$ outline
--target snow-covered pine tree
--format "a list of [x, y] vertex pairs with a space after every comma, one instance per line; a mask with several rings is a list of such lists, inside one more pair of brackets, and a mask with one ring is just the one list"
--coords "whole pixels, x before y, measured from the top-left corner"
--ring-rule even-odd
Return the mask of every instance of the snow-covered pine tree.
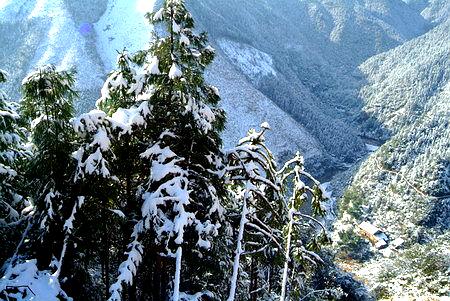
[[[102, 284], [105, 291], [104, 297], [109, 296], [110, 279], [115, 276], [117, 266], [113, 263], [122, 260], [121, 256], [128, 250], [128, 243], [137, 219], [141, 216], [140, 210], [142, 187], [148, 173], [148, 165], [140, 156], [145, 150], [151, 136], [153, 128], [149, 126], [150, 118], [150, 109], [144, 89], [147, 75], [143, 71], [145, 70], [134, 62], [134, 57], [124, 51], [118, 55], [118, 68], [110, 73], [102, 89], [102, 96], [97, 102], [97, 109], [81, 115], [73, 120], [73, 125], [75, 130], [82, 142], [79, 148], [74, 155], [78, 162], [75, 178], [76, 182], [81, 184], [89, 206], [84, 211], [84, 224], [95, 224], [93, 231], [82, 231], [85, 242], [89, 240], [89, 244], [80, 244], [79, 248], [90, 254], [87, 265], [95, 268], [99, 261], [102, 277]], [[136, 294], [136, 286], [131, 284], [123, 294], [123, 299], [132, 299]]]
[[[62, 270], [64, 262], [72, 263], [74, 259], [67, 255], [72, 239], [73, 226], [76, 213], [83, 204], [84, 198], [78, 195], [78, 190], [73, 184], [73, 172], [75, 163], [72, 157], [72, 153], [75, 147], [74, 136], [70, 121], [73, 116], [73, 110], [72, 103], [77, 94], [73, 89], [74, 79], [73, 72], [57, 71], [54, 66], [47, 66], [37, 69], [28, 75], [22, 82], [23, 98], [20, 104], [20, 111], [23, 118], [29, 120], [30, 142], [31, 154], [24, 163], [24, 188], [27, 192], [31, 203], [29, 211], [28, 224], [16, 249], [15, 253], [7, 263], [4, 274], [0, 282], [0, 291], [3, 297], [20, 295], [26, 300], [32, 295], [40, 294], [47, 300], [66, 300], [70, 299], [60, 286], [59, 278], [70, 272]], [[32, 286], [37, 292], [31, 291]]]
[[[279, 228], [284, 224], [283, 212], [285, 211], [281, 186], [277, 176], [276, 163], [273, 156], [264, 143], [264, 134], [269, 125], [265, 124], [261, 131], [250, 130], [247, 137], [241, 139], [236, 147], [226, 151], [226, 167], [229, 184], [229, 190], [232, 195], [234, 208], [228, 208], [228, 215], [232, 220], [233, 212], [239, 214], [239, 227], [229, 294], [227, 300], [253, 300], [260, 294], [255, 291], [262, 281], [267, 281], [263, 286], [268, 286], [268, 293], [270, 293], [274, 280], [277, 276], [275, 271], [271, 271], [270, 261], [274, 261], [276, 255], [282, 247], [283, 242], [282, 233]], [[244, 277], [239, 278], [239, 274], [244, 274]], [[262, 257], [264, 262], [259, 262]]]
[[[20, 163], [25, 159], [27, 153], [24, 148], [25, 129], [20, 125], [20, 118], [17, 112], [17, 104], [9, 101], [6, 94], [0, 89], [0, 243], [2, 247], [0, 251], [0, 262], [4, 262], [6, 258], [12, 255], [11, 253], [14, 249], [16, 241], [17, 230], [20, 229], [21, 223], [25, 218], [25, 214], [22, 214], [22, 210], [29, 206], [30, 204], [20, 191], [21, 181]], [[0, 69], [0, 84], [5, 82], [7, 78], [7, 72]], [[29, 213], [25, 209], [24, 213]]]
[[[12, 182], [16, 178], [18, 174], [15, 166], [18, 158], [21, 152], [20, 147], [20, 143], [22, 139], [21, 134], [22, 134], [18, 125], [19, 116], [16, 111], [13, 104], [7, 101], [7, 97], [5, 93], [0, 90], [0, 185], [0, 226], [4, 226], [7, 224], [18, 220], [20, 216], [19, 212], [15, 208], [16, 203], [20, 201], [21, 197], [18, 195]], [[5, 71], [0, 70], [0, 83], [5, 82], [7, 75]]]
[[305, 171], [304, 164], [304, 160], [298, 152], [295, 157], [285, 163], [283, 167], [278, 173], [280, 177], [281, 183], [284, 188], [290, 188], [287, 199], [285, 198], [287, 206], [286, 217], [287, 222], [283, 229], [285, 249], [283, 249], [284, 261], [283, 271], [281, 281], [281, 290], [280, 301], [302, 298], [307, 289], [304, 285], [305, 279], [310, 271], [320, 264], [324, 263], [317, 253], [320, 249], [322, 245], [329, 243], [330, 239], [322, 220], [326, 213], [323, 202], [329, 199], [330, 195], [326, 191], [325, 187], [320, 184], [311, 174]]
[[[322, 261], [315, 252], [327, 237], [325, 229], [318, 218], [325, 213], [321, 203], [327, 198], [322, 189], [319, 182], [304, 170], [303, 158], [298, 154], [292, 159], [286, 162], [282, 168], [278, 171], [276, 162], [271, 152], [265, 144], [264, 134], [269, 128], [268, 123], [262, 123], [260, 131], [251, 130], [247, 137], [243, 138], [236, 147], [227, 151], [226, 171], [234, 206], [227, 211], [232, 220], [233, 212], [240, 212], [239, 222], [234, 223], [238, 226], [236, 247], [229, 292], [227, 301], [240, 300], [286, 300], [286, 288], [289, 283], [289, 295], [293, 296], [303, 288], [296, 283], [302, 281], [305, 262], [314, 265]], [[243, 275], [239, 282], [239, 269]]]
[[[159, 14], [149, 15], [149, 20], [167, 23], [167, 38], [157, 37], [153, 46], [132, 56], [125, 51], [119, 55], [118, 68], [109, 75], [102, 90], [102, 97], [97, 103], [98, 109], [82, 115], [73, 122], [74, 128], [84, 142], [75, 154], [78, 164], [75, 180], [82, 185], [89, 204], [107, 201], [107, 205], [101, 205], [101, 212], [111, 208], [111, 213], [122, 216], [126, 222], [118, 227], [123, 230], [115, 234], [133, 240], [125, 250], [127, 258], [120, 266], [117, 281], [111, 288], [111, 299], [133, 299], [137, 296], [151, 300], [165, 299], [173, 294], [175, 299], [214, 286], [214, 281], [209, 281], [211, 277], [222, 281], [212, 255], [210, 237], [216, 236], [219, 225], [215, 223], [221, 216], [220, 195], [225, 195], [219, 178], [220, 156], [220, 140], [218, 132], [223, 126], [223, 112], [215, 107], [219, 99], [216, 88], [204, 84], [203, 71], [213, 58], [213, 49], [206, 44], [206, 35], [194, 35], [193, 22], [183, 3], [167, 1]], [[118, 229], [113, 220], [107, 217], [96, 225], [108, 222], [110, 229]], [[179, 291], [179, 283], [187, 288], [186, 294]], [[185, 262], [193, 263], [181, 266], [183, 247]], [[137, 266], [143, 260], [144, 266], [137, 274]], [[122, 246], [116, 244], [114, 250], [122, 250]], [[182, 270], [185, 276], [182, 282], [180, 274]]]
[[39, 268], [46, 269], [52, 262], [55, 270], [59, 273], [66, 245], [67, 226], [65, 221], [71, 218], [73, 212], [80, 204], [76, 189], [73, 184], [74, 161], [71, 155], [75, 148], [74, 135], [70, 122], [73, 115], [73, 101], [77, 94], [73, 89], [74, 81], [74, 71], [57, 71], [55, 67], [49, 65], [37, 69], [28, 75], [22, 82], [23, 96], [21, 103], [21, 112], [25, 118], [31, 121], [30, 126], [32, 156], [27, 162], [27, 169], [26, 178], [29, 195], [35, 207], [30, 238], [31, 246], [28, 250], [28, 256], [35, 257]]
[[[119, 233], [120, 217], [114, 218], [116, 212], [121, 212], [119, 205], [124, 190], [121, 186], [118, 177], [113, 176], [111, 160], [115, 159], [112, 149], [111, 125], [105, 112], [98, 110], [92, 110], [73, 119], [72, 124], [80, 142], [79, 146], [73, 155], [77, 162], [74, 181], [81, 186], [86, 203], [79, 217], [77, 255], [82, 263], [74, 267], [74, 271], [78, 276], [68, 280], [69, 286], [68, 292], [75, 298], [84, 298], [88, 296], [103, 299], [108, 295], [111, 262], [115, 253], [122, 251], [122, 241]], [[88, 269], [100, 269], [101, 281], [95, 281], [103, 287], [93, 288], [93, 280], [87, 272]], [[116, 244], [112, 243], [113, 236], [117, 238]], [[114, 252], [110, 250], [119, 250]]]
[[[222, 213], [220, 198], [224, 196], [224, 186], [220, 179], [220, 142], [219, 131], [223, 128], [224, 114], [216, 105], [219, 99], [216, 89], [206, 84], [203, 78], [204, 69], [213, 59], [214, 51], [207, 43], [205, 34], [196, 35], [193, 31], [194, 22], [182, 1], [165, 1], [161, 10], [148, 16], [151, 22], [165, 24], [164, 37], [157, 36], [150, 49], [138, 53], [130, 60], [141, 68], [131, 68], [132, 73], [119, 72], [108, 81], [113, 89], [118, 87], [129, 94], [128, 99], [134, 99], [138, 105], [147, 99], [151, 115], [147, 116], [140, 142], [148, 147], [141, 154], [141, 158], [149, 170], [148, 177], [137, 194], [143, 202], [139, 212], [141, 216], [131, 235], [132, 239], [126, 260], [120, 266], [118, 280], [111, 288], [111, 300], [119, 300], [124, 291], [122, 285], [131, 283], [138, 264], [142, 261], [147, 266], [135, 275], [139, 293], [151, 300], [163, 300], [169, 298], [176, 300], [186, 299], [190, 295], [208, 295], [214, 288], [213, 278], [223, 280], [218, 274], [210, 271], [217, 269], [214, 254], [216, 246], [212, 242], [212, 238], [218, 235]], [[108, 94], [111, 98], [116, 96], [115, 102], [103, 99], [99, 105], [108, 109], [119, 103], [121, 92]], [[152, 279], [151, 283], [141, 283], [141, 276], [145, 274]], [[120, 68], [123, 72], [129, 68]], [[133, 131], [138, 135], [138, 128]], [[122, 105], [128, 102], [121, 100]]]
[[219, 132], [224, 128], [224, 112], [217, 107], [219, 99], [217, 89], [206, 84], [203, 77], [205, 69], [214, 59], [214, 49], [208, 44], [206, 34], [202, 33], [198, 35], [194, 33], [194, 22], [183, 1], [165, 1], [163, 7], [155, 13], [149, 16], [156, 24], [164, 23], [166, 35], [162, 37], [157, 37], [150, 51], [152, 55], [152, 68], [156, 63], [161, 74], [156, 76], [153, 85], [157, 102], [153, 104], [157, 124], [162, 124], [164, 129], [155, 140], [154, 145], [144, 153], [145, 157], [151, 159], [151, 172], [147, 190], [144, 195], [144, 222], [153, 221], [163, 236], [157, 238], [163, 245], [167, 254], [174, 257], [175, 265], [173, 281], [173, 300], [186, 299], [191, 295], [209, 295], [209, 291], [217, 291], [217, 285], [221, 280], [221, 271], [217, 263], [217, 254], [220, 246], [217, 237], [222, 217], [222, 202], [224, 195], [224, 185], [220, 178], [221, 166], [221, 142]]

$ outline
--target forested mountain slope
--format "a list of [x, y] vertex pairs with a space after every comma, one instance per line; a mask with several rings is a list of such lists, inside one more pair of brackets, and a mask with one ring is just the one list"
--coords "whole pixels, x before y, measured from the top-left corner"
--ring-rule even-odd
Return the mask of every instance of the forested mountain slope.
[[189, 2], [197, 18], [210, 33], [231, 63], [244, 73], [255, 86], [308, 129], [324, 145], [325, 149], [338, 160], [334, 162], [353, 161], [364, 153], [366, 148], [359, 137], [358, 122], [366, 117], [360, 115], [361, 104], [357, 92], [362, 82], [362, 76], [356, 67], [370, 56], [392, 48], [424, 32], [427, 22], [420, 14], [401, 1], [296, 1], [292, 0], [270, 1], [216, 1], [204, 0]]
[[[363, 221], [369, 221], [382, 228], [391, 240], [401, 237], [405, 241], [402, 249], [382, 254], [374, 250], [368, 251], [368, 243], [357, 240], [365, 261], [358, 263], [352, 271], [367, 281], [377, 296], [412, 295], [419, 286], [420, 294], [445, 295], [448, 287], [450, 203], [450, 42], [450, 1], [445, 0], [200, 0], [186, 0], [201, 30], [207, 30], [217, 54], [216, 60], [207, 72], [207, 80], [219, 88], [228, 117], [224, 140], [226, 145], [233, 145], [251, 127], [258, 127], [261, 122], [268, 121], [275, 132], [267, 134], [269, 144], [281, 156], [301, 149], [316, 175], [328, 176], [351, 163], [360, 162], [360, 166], [340, 205], [341, 215], [337, 225], [348, 229]], [[88, 111], [99, 97], [101, 85], [116, 61], [117, 50], [127, 49], [131, 52], [143, 48], [151, 38], [151, 26], [147, 25], [144, 13], [159, 6], [159, 0], [0, 0], [0, 67], [11, 73], [6, 91], [16, 99], [20, 99], [19, 86], [26, 74], [36, 66], [52, 63], [63, 69], [73, 67], [77, 68], [77, 88], [80, 92], [79, 112]], [[367, 159], [366, 138], [385, 143]]]
[[[367, 117], [361, 114], [361, 103], [357, 93], [363, 77], [356, 67], [371, 55], [390, 49], [424, 32], [428, 23], [419, 13], [401, 1], [295, 1], [291, 0], [273, 1], [203, 1], [187, 1], [200, 27], [208, 31], [218, 54], [217, 62], [209, 76], [213, 79], [226, 70], [232, 80], [214, 80], [224, 95], [224, 106], [230, 115], [225, 139], [227, 144], [243, 135], [249, 126], [254, 127], [266, 119], [279, 135], [268, 139], [279, 155], [299, 149], [309, 157], [315, 156], [314, 165], [324, 171], [333, 169], [345, 162], [351, 162], [367, 153], [357, 125]], [[79, 80], [78, 85], [83, 101], [77, 106], [81, 112], [92, 106], [98, 95], [101, 80], [114, 64], [116, 51], [125, 47], [131, 51], [139, 49], [149, 41], [151, 28], [145, 25], [144, 12], [159, 5], [158, 1], [126, 0], [66, 1], [60, 0], [20, 1], [2, 0], [0, 6], [1, 53], [0, 64], [12, 74], [11, 82], [17, 84], [7, 90], [11, 95], [18, 97], [17, 85], [25, 74], [37, 64], [54, 63], [62, 67], [76, 66]]]
[[95, 98], [98, 93], [98, 88], [102, 83], [104, 75], [104, 68], [96, 50], [90, 45], [94, 38], [91, 27], [88, 23], [98, 19], [104, 7], [100, 4], [93, 6], [89, 14], [85, 14], [82, 21], [73, 16], [70, 8], [64, 0], [40, 1], [18, 0], [2, 0], [0, 4], [0, 66], [9, 72], [11, 77], [6, 90], [13, 97], [17, 99], [19, 95], [19, 85], [27, 73], [37, 66], [52, 63], [63, 69], [76, 67], [78, 74], [78, 89], [81, 93], [81, 97], [86, 99]]
[[[384, 258], [376, 251], [372, 260], [362, 266], [357, 272], [367, 278], [373, 286], [383, 283], [383, 292], [387, 294], [413, 295], [416, 290], [422, 294], [447, 295], [449, 291], [448, 272], [449, 261], [450, 189], [450, 22], [448, 18], [423, 36], [414, 39], [390, 51], [371, 58], [361, 65], [361, 71], [366, 75], [368, 83], [361, 91], [361, 97], [365, 103], [364, 110], [387, 129], [377, 138], [390, 139], [362, 165], [341, 202], [342, 221], [348, 224], [365, 221], [369, 221], [381, 228], [393, 239], [401, 237], [404, 241], [404, 250], [390, 254], [390, 258]], [[427, 7], [423, 12], [430, 11]]]
[[441, 22], [447, 20], [450, 15], [450, 2], [449, 2], [445, 0], [429, 0], [429, 2], [427, 6], [422, 13], [422, 14], [425, 18], [434, 22]]

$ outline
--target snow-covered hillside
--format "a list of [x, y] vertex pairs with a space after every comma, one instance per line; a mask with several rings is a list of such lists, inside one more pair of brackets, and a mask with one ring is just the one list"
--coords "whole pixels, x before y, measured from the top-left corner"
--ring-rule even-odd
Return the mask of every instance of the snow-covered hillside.
[[[360, 67], [368, 82], [360, 93], [365, 105], [364, 110], [386, 128], [382, 138], [390, 140], [363, 163], [341, 203], [342, 219], [345, 223], [353, 223], [368, 220], [384, 230], [391, 239], [401, 237], [405, 242], [402, 250], [393, 252], [389, 258], [384, 258], [377, 251], [372, 259], [354, 270], [357, 274], [367, 280], [377, 294], [394, 295], [403, 297], [417, 295], [448, 296], [450, 258], [448, 254], [449, 245], [450, 204], [450, 36], [450, 21], [448, 17], [427, 33], [387, 52], [371, 58]], [[425, 7], [423, 13], [429, 10]]]
[[103, 83], [104, 69], [95, 50], [90, 44], [90, 40], [94, 35], [89, 26], [90, 23], [81, 23], [73, 18], [70, 9], [63, 0], [41, 0], [37, 1], [21, 0], [8, 0], [0, 2], [0, 65], [11, 73], [8, 92], [15, 97], [19, 97], [17, 82], [21, 83], [23, 77], [36, 66], [48, 64], [55, 64], [58, 68], [65, 69], [76, 67], [79, 89], [83, 98], [94, 98], [98, 93], [98, 87]]
[[[362, 82], [362, 74], [357, 70], [357, 66], [371, 56], [394, 47], [424, 32], [428, 23], [421, 14], [400, 0], [353, 1], [297, 1], [291, 0], [269, 1], [222, 1], [204, 0], [188, 2], [201, 26], [208, 31], [230, 63], [243, 73], [254, 86], [306, 128], [323, 146], [326, 151], [335, 158], [334, 164], [353, 161], [366, 153], [365, 145], [359, 136], [358, 121], [365, 118], [361, 110], [362, 105], [357, 92]], [[245, 56], [250, 52], [264, 55], [250, 68]], [[256, 70], [270, 70], [265, 73]]]
[[255, 81], [257, 81], [264, 77], [269, 76], [276, 76], [276, 72], [273, 65], [273, 60], [271, 56], [249, 45], [239, 43], [224, 39], [218, 41], [219, 46], [223, 51], [227, 57], [236, 62], [236, 64], [245, 75]]
[[[79, 111], [84, 111], [92, 107], [99, 95], [103, 80], [115, 64], [117, 52], [125, 48], [130, 51], [135, 51], [144, 47], [150, 40], [151, 27], [147, 24], [144, 14], [153, 9], [154, 1], [134, 0], [110, 0], [84, 1], [42, 0], [24, 1], [0, 1], [0, 34], [0, 64], [3, 69], [9, 70], [12, 75], [7, 91], [16, 98], [20, 97], [18, 84], [27, 73], [35, 66], [51, 63], [55, 64], [60, 68], [76, 67], [78, 80], [77, 87], [81, 93], [81, 100], [77, 105]], [[268, 137], [268, 142], [280, 156], [300, 150], [307, 157], [314, 157], [318, 162], [327, 158], [321, 144], [290, 116], [252, 86], [240, 72], [232, 67], [219, 53], [216, 62], [209, 73], [212, 82], [220, 88], [224, 106], [229, 114], [224, 140], [226, 147], [234, 144], [252, 127], [256, 128], [264, 121], [268, 121], [274, 130]], [[271, 58], [262, 53], [258, 62], [260, 66], [259, 70], [252, 69], [251, 55], [258, 50], [250, 50], [247, 56], [249, 72], [275, 73], [271, 66]]]
[[446, 21], [426, 34], [390, 51], [371, 58], [361, 66], [361, 70], [366, 76], [369, 84], [362, 89], [361, 96], [365, 103], [365, 110], [369, 115], [376, 116], [385, 127], [393, 132], [406, 126], [415, 123], [422, 114], [435, 107], [436, 103], [443, 100], [440, 96], [450, 79], [450, 45], [449, 40], [450, 22]]
[[227, 63], [226, 59], [219, 55], [216, 59], [211, 69], [207, 74], [207, 80], [219, 88], [223, 102], [223, 106], [227, 113], [227, 117], [228, 121], [224, 135], [224, 141], [226, 148], [236, 144], [236, 137], [243, 137], [249, 128], [258, 128], [262, 121], [267, 121], [270, 125], [272, 129], [267, 135], [268, 141], [268, 145], [277, 151], [280, 156], [291, 154], [295, 151], [300, 150], [308, 161], [310, 160], [319, 161], [327, 157], [326, 153], [319, 142], [303, 127], [298, 123], [288, 114], [283, 111], [278, 107], [269, 99], [247, 82], [243, 75]]
[[430, 20], [434, 23], [438, 23], [444, 21], [449, 18], [450, 14], [450, 2], [446, 0], [429, 0], [426, 7], [425, 8], [422, 12], [422, 14], [426, 19]]
[[150, 40], [150, 34], [152, 29], [145, 17], [146, 13], [153, 11], [155, 1], [149, 0], [112, 0], [108, 2], [106, 10], [100, 19], [95, 25], [95, 29], [97, 34], [97, 50], [103, 61], [106, 70], [112, 70], [115, 66], [117, 51], [121, 51], [125, 48], [131, 53], [144, 48]]

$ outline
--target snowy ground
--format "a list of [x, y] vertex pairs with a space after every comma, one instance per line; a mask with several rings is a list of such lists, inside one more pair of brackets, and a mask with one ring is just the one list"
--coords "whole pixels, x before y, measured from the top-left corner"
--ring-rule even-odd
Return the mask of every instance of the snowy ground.
[[[39, 271], [36, 265], [36, 260], [29, 260], [17, 265], [13, 268], [8, 268], [4, 277], [0, 279], [0, 292], [4, 290], [11, 290], [11, 287], [16, 287], [19, 289], [15, 296], [22, 301], [56, 301], [61, 300], [58, 296], [66, 296], [64, 292], [61, 289], [60, 284], [56, 275], [52, 275], [49, 271]], [[14, 296], [9, 293], [10, 298]]]
[[366, 144], [368, 143], [364, 144], [366, 145], [366, 149], [371, 153], [377, 151], [375, 150], [379, 149], [379, 146], [374, 145], [370, 144]]

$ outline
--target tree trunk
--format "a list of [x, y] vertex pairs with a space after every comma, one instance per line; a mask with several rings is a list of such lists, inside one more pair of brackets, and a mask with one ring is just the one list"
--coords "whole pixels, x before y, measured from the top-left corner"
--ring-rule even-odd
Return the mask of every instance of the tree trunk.
[[250, 300], [253, 301], [257, 301], [257, 299], [258, 293], [254, 291], [256, 291], [258, 287], [258, 277], [256, 260], [252, 256], [251, 265], [251, 271], [250, 290]]

